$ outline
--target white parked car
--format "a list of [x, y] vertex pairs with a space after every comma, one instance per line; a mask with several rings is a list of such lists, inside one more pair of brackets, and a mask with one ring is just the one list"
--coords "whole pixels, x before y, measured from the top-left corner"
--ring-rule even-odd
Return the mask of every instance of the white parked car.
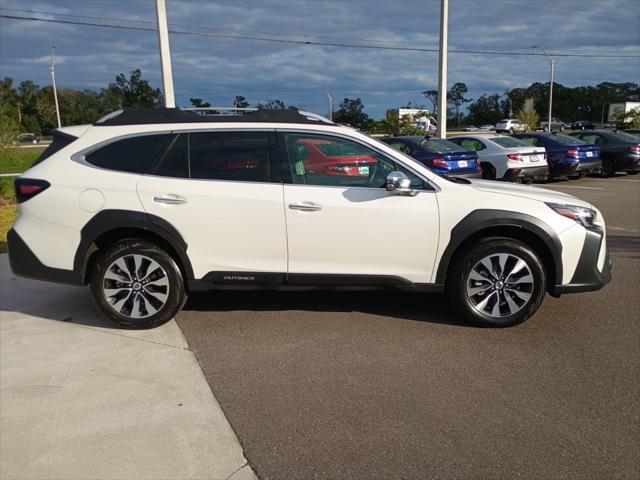
[[534, 180], [547, 178], [548, 172], [547, 156], [544, 147], [534, 147], [512, 137], [497, 135], [493, 136], [479, 135], [463, 135], [449, 138], [448, 141], [458, 144], [464, 149], [476, 152], [482, 169], [482, 178], [493, 180], [497, 179], [509, 181], [529, 183]]
[[204, 116], [173, 109], [119, 111], [92, 125], [58, 128], [52, 144], [33, 167], [15, 181], [19, 215], [8, 235], [10, 264], [16, 275], [82, 286], [89, 283], [96, 304], [107, 317], [125, 328], [147, 328], [166, 322], [180, 311], [190, 291], [233, 288], [299, 289], [312, 287], [337, 288], [397, 288], [411, 292], [446, 292], [456, 310], [465, 318], [485, 325], [504, 326], [522, 322], [537, 310], [547, 292], [553, 295], [599, 289], [611, 279], [603, 216], [594, 206], [569, 195], [528, 187], [439, 176], [409, 157], [368, 136], [315, 115], [289, 110], [263, 110], [241, 116]]
[[504, 119], [496, 124], [495, 129], [496, 133], [512, 133], [524, 131], [526, 130], [526, 126], [520, 123], [515, 119]]

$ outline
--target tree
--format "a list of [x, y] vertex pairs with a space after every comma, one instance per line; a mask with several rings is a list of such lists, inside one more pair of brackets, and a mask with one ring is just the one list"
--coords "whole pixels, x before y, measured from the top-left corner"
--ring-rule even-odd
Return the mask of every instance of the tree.
[[433, 107], [431, 112], [435, 115], [437, 115], [437, 108], [438, 90], [426, 90], [421, 93], [425, 96], [425, 98], [431, 102], [432, 106]]
[[256, 108], [261, 109], [286, 109], [286, 106], [284, 102], [278, 99], [273, 99], [275, 100], [270, 100], [263, 104], [259, 102], [256, 106]]
[[140, 68], [130, 72], [130, 77], [128, 78], [122, 73], [116, 76], [116, 81], [107, 87], [108, 94], [119, 101], [119, 108], [146, 107], [154, 107], [161, 106], [163, 102], [161, 91], [150, 86], [149, 81], [142, 79], [142, 74]]
[[448, 96], [449, 102], [453, 103], [455, 107], [455, 117], [458, 126], [460, 123], [460, 117], [459, 108], [465, 103], [467, 103], [471, 100], [464, 97], [468, 93], [468, 89], [465, 83], [457, 82], [452, 87], [448, 92]]
[[622, 109], [614, 114], [615, 122], [619, 125], [623, 125], [622, 129], [623, 128], [634, 129], [640, 128], [640, 107], [636, 107], [626, 112]]
[[249, 107], [249, 103], [246, 100], [244, 96], [236, 96], [234, 102], [233, 107], [236, 108], [245, 108]]
[[204, 102], [202, 98], [190, 98], [190, 101], [194, 108], [206, 108], [211, 107], [211, 104], [207, 102]]
[[527, 131], [531, 130], [535, 130], [536, 126], [538, 123], [539, 118], [538, 114], [535, 109], [534, 104], [534, 98], [529, 98], [524, 101], [522, 108], [518, 111], [517, 118], [518, 122], [526, 127]]
[[476, 125], [495, 124], [503, 117], [503, 111], [501, 110], [500, 95], [498, 94], [491, 95], [482, 95], [468, 106], [469, 113], [466, 121], [470, 124]]
[[362, 129], [369, 129], [372, 125], [372, 121], [368, 115], [364, 111], [364, 106], [360, 98], [355, 99], [346, 98], [341, 102], [337, 111], [333, 113], [333, 120], [337, 123], [342, 123], [350, 125], [355, 128]]

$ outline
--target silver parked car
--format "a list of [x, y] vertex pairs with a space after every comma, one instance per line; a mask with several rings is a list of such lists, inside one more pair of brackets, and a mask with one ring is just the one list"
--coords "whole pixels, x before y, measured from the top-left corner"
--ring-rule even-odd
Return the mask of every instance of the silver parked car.
[[495, 131], [498, 133], [507, 133], [511, 134], [512, 133], [524, 131], [526, 130], [526, 126], [522, 124], [516, 119], [503, 119], [495, 125]]
[[522, 182], [529, 183], [534, 180], [547, 178], [548, 172], [546, 149], [542, 147], [533, 147], [513, 137], [497, 135], [493, 136], [481, 135], [463, 135], [450, 138], [447, 140], [459, 145], [465, 149], [476, 152], [482, 169], [482, 178], [487, 179], [497, 179], [515, 182]]

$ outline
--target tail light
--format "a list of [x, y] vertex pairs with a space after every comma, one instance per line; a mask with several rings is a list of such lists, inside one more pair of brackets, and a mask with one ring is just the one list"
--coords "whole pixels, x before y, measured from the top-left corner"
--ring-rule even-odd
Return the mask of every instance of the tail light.
[[434, 166], [447, 169], [450, 169], [450, 165], [443, 159], [445, 158], [435, 158], [431, 160], [431, 162]]
[[574, 158], [579, 158], [579, 154], [578, 150], [573, 149], [569, 149], [567, 152], [567, 156]]
[[640, 154], [640, 145], [631, 145], [629, 148], [630, 152], [634, 153], [635, 154]]
[[517, 153], [510, 153], [512, 154], [507, 154], [507, 156], [509, 160], [518, 161], [523, 161], [521, 154]]
[[34, 197], [45, 190], [50, 186], [49, 182], [43, 180], [23, 178], [19, 178], [15, 180], [14, 185], [17, 203], [22, 203]]

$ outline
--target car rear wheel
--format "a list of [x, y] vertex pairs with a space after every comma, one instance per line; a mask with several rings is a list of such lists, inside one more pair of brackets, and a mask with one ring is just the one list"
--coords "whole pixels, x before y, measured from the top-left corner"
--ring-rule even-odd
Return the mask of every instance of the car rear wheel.
[[540, 259], [528, 245], [510, 238], [493, 237], [481, 240], [476, 246], [465, 250], [455, 257], [446, 282], [447, 293], [453, 306], [466, 320], [481, 326], [504, 327], [515, 325], [524, 321], [534, 314], [541, 305], [546, 289], [546, 275]]
[[91, 275], [91, 291], [95, 302], [105, 316], [121, 327], [133, 329], [151, 328], [167, 322], [179, 312], [186, 300], [184, 281], [179, 268], [171, 256], [154, 244], [140, 240], [126, 240], [107, 248], [94, 264]]
[[481, 164], [481, 175], [482, 179], [491, 180], [495, 180], [496, 178], [496, 170], [495, 168], [492, 164], [484, 162], [482, 163]]

